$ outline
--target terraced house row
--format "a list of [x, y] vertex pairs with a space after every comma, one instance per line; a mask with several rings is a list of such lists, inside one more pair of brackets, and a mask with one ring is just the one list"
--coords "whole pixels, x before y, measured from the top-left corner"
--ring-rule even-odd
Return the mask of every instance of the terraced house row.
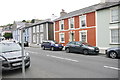
[[16, 26], [16, 28], [14, 28], [13, 34], [13, 38], [18, 41], [20, 42], [21, 40], [21, 32], [20, 34], [21, 28], [23, 28], [25, 29], [24, 34], [24, 41], [26, 41], [30, 44], [37, 44], [35, 45], [41, 44], [43, 40], [54, 40], [61, 44], [65, 45], [70, 41], [82, 41], [87, 43], [93, 46], [97, 46], [98, 47], [102, 50], [104, 50], [111, 47], [116, 47], [120, 46], [120, 0], [114, 0], [115, 2], [111, 2], [112, 0], [101, 0], [101, 3], [96, 4], [85, 8], [81, 9], [68, 13], [66, 13], [63, 9], [60, 13], [61, 16], [53, 21], [49, 20], [45, 20], [39, 21], [35, 23], [24, 23], [14, 22], [16, 23], [12, 26]]
[[63, 10], [62, 10], [60, 18], [56, 19], [54, 22], [54, 35], [55, 41], [56, 41], [64, 45], [70, 41], [82, 41], [94, 46], [98, 46], [101, 49], [105, 49], [111, 47], [116, 47], [120, 45], [120, 4], [119, 0], [117, 1], [119, 2], [110, 2], [107, 0], [104, 1], [102, 0], [102, 2], [98, 4], [94, 5], [78, 10], [68, 13], [67, 13]]

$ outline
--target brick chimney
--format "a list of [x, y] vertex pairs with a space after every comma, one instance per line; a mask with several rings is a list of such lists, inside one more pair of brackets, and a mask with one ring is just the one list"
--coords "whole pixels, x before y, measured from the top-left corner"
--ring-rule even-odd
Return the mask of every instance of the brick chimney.
[[66, 10], [62, 9], [62, 11], [60, 13], [60, 17], [62, 17], [66, 15], [68, 13], [64, 11]]
[[112, 2], [119, 2], [120, 0], [101, 0], [101, 3]]

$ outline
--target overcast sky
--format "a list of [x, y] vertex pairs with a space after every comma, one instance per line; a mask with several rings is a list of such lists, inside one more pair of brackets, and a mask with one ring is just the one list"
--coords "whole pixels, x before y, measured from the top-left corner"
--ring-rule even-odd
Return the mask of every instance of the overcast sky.
[[52, 14], [54, 14], [59, 17], [60, 15], [60, 11], [63, 9], [67, 12], [75, 11], [76, 10], [86, 7], [96, 4], [100, 2], [100, 0], [1, 0], [0, 3], [0, 25], [5, 25], [11, 23], [13, 23], [13, 21], [31, 20], [32, 19], [44, 19], [51, 18]]

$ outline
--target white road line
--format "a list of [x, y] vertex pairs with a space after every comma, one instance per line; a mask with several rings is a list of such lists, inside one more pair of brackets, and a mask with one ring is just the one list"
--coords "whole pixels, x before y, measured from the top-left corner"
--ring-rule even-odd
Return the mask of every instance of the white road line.
[[38, 52], [27, 51], [26, 49], [26, 52], [38, 54]]
[[46, 55], [48, 56], [59, 59], [68, 60], [68, 61], [79, 62], [78, 60], [75, 60], [67, 58], [60, 57], [52, 55]]
[[108, 68], [116, 70], [120, 70], [119, 68], [107, 66], [105, 66], [103, 67]]

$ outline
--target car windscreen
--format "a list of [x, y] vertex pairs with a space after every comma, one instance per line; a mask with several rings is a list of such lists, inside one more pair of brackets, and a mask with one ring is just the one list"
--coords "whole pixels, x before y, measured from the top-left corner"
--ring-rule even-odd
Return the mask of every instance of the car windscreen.
[[21, 49], [20, 45], [15, 43], [0, 43], [0, 48], [1, 46], [0, 53], [2, 53], [9, 52], [20, 51]]

